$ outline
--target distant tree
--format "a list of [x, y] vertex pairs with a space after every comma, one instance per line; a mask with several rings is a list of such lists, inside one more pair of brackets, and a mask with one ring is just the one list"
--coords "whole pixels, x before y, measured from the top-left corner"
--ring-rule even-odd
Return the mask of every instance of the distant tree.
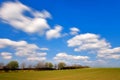
[[76, 68], [82, 68], [84, 66], [77, 64], [73, 64], [72, 66]]
[[5, 72], [9, 72], [10, 69], [6, 66], [4, 66], [3, 69]]
[[4, 65], [5, 64], [1, 62], [0, 65], [0, 69], [3, 69]]
[[67, 65], [63, 62], [59, 62], [58, 65], [58, 69], [61, 69]]
[[46, 62], [45, 65], [46, 68], [53, 68], [53, 64], [50, 62]]
[[33, 66], [34, 65], [30, 64], [26, 67], [29, 69], [33, 68]]
[[25, 69], [26, 65], [25, 61], [24, 63], [23, 61], [21, 64], [21, 69]]
[[54, 68], [57, 69], [57, 64], [54, 64]]
[[18, 69], [19, 65], [20, 64], [16, 61], [10, 61], [7, 65], [8, 68], [12, 70], [14, 70]]
[[43, 62], [38, 62], [35, 67], [38, 68], [44, 68], [45, 67], [45, 63]]

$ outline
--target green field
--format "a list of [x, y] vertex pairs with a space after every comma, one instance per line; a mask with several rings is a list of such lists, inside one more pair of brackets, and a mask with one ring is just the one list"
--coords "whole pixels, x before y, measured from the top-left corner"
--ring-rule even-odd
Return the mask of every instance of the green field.
[[88, 69], [84, 69], [68, 70], [62, 70], [46, 71], [27, 71], [11, 72], [7, 73], [3, 72], [0, 73], [0, 80], [120, 80], [120, 68], [86, 68]]

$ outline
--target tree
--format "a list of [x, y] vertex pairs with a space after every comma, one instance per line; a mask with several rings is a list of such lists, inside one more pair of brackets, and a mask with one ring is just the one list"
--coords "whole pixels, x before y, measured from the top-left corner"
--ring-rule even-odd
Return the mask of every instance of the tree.
[[26, 67], [30, 70], [34, 67], [32, 66], [34, 65], [30, 64]]
[[45, 63], [43, 62], [38, 62], [35, 67], [38, 68], [44, 68], [45, 67]]
[[21, 64], [21, 69], [25, 69], [26, 65], [25, 61], [24, 63], [23, 61]]
[[54, 64], [54, 68], [57, 69], [57, 64]]
[[4, 65], [4, 63], [0, 63], [0, 69], [3, 69]]
[[58, 65], [58, 69], [61, 69], [65, 67], [67, 65], [63, 62], [59, 62]]
[[8, 68], [12, 70], [14, 70], [18, 69], [19, 65], [20, 64], [16, 61], [10, 61], [7, 65]]
[[46, 68], [53, 68], [53, 64], [50, 62], [46, 62], [45, 65]]

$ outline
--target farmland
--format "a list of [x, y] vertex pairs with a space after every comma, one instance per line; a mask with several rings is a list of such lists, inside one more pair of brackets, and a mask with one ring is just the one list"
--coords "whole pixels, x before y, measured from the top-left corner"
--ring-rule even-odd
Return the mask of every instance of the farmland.
[[87, 69], [82, 69], [66, 70], [61, 70], [45, 71], [24, 71], [12, 72], [4, 73], [6, 72], [1, 72], [0, 75], [0, 80], [120, 80], [120, 68], [85, 68]]

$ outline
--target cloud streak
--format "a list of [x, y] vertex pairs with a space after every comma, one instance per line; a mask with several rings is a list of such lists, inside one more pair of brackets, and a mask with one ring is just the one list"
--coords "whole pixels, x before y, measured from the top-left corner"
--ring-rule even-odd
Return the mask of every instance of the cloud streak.
[[11, 53], [7, 52], [4, 52], [0, 53], [0, 55], [1, 55], [3, 59], [12, 59], [12, 57]]

